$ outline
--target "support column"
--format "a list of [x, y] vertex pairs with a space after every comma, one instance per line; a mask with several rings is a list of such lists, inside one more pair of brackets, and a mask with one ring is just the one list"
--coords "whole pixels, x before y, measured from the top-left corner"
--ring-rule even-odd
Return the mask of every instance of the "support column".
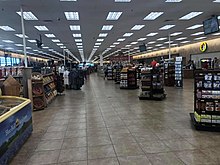
[[169, 35], [169, 62], [171, 59], [171, 41], [170, 32]]
[[103, 67], [103, 55], [101, 53], [100, 58], [100, 66]]

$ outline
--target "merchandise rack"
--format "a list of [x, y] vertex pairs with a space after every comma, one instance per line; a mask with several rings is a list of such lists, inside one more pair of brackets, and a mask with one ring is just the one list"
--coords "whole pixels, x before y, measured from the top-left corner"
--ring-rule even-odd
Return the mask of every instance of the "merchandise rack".
[[32, 77], [32, 87], [33, 105], [33, 109], [36, 110], [41, 110], [45, 108], [55, 97], [57, 94], [56, 87], [53, 75], [52, 73], [50, 74], [42, 75], [38, 73], [33, 73], [32, 75], [39, 75], [38, 78], [39, 79], [34, 79], [33, 76]]
[[108, 66], [107, 69], [107, 74], [108, 72], [107, 76], [107, 80], [114, 80], [113, 68], [110, 66]]
[[175, 86], [175, 64], [172, 62], [167, 62], [169, 63], [164, 63], [164, 85], [167, 86], [171, 86], [169, 87]]
[[183, 86], [183, 70], [182, 57], [178, 57], [176, 58], [175, 67], [175, 87], [180, 88], [184, 87]]
[[121, 68], [120, 67], [116, 67], [115, 72], [115, 82], [116, 84], [120, 84], [120, 82], [121, 78], [120, 80], [121, 74]]
[[142, 76], [141, 81], [141, 90], [142, 90], [139, 97], [140, 100], [148, 99], [159, 100], [163, 100], [166, 96], [165, 91], [163, 85], [163, 76], [159, 69], [152, 69], [150, 70], [143, 70], [141, 73]]
[[120, 89], [136, 89], [138, 88], [137, 81], [137, 76], [136, 69], [130, 69], [124, 68], [121, 72]]
[[190, 114], [191, 118], [196, 129], [203, 130], [211, 130], [220, 131], [220, 70], [195, 70], [194, 73], [194, 79], [195, 77], [194, 84], [194, 113]]

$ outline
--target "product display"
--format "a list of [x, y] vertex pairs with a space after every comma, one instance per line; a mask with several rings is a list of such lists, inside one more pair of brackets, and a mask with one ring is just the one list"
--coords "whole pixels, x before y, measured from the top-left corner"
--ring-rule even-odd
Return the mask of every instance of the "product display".
[[164, 85], [167, 86], [175, 86], [175, 64], [172, 62], [167, 62], [169, 63], [164, 63]]
[[45, 108], [52, 100], [57, 94], [55, 82], [53, 76], [53, 74], [50, 74], [42, 75], [38, 73], [32, 73], [32, 88], [33, 102], [33, 106], [34, 110], [41, 110]]
[[182, 88], [183, 86], [183, 70], [182, 57], [176, 57], [175, 66], [175, 87]]
[[107, 69], [107, 80], [114, 80], [114, 76], [113, 69], [111, 66], [108, 66]]
[[195, 121], [195, 125], [196, 127], [200, 126], [204, 126], [204, 127], [208, 126], [215, 127], [220, 127], [220, 70], [195, 70], [195, 87], [194, 103], [195, 101], [193, 119]]
[[123, 69], [119, 66], [116, 66], [115, 70], [114, 68], [115, 72], [114, 71], [115, 75], [114, 78], [115, 76], [115, 82], [116, 84], [120, 84], [121, 78], [120, 80], [121, 76], [121, 69]]
[[121, 78], [120, 83], [120, 89], [136, 89], [138, 88], [137, 81], [137, 74], [136, 69], [133, 69], [123, 68], [121, 72], [121, 74], [120, 78], [121, 76], [120, 80]]
[[141, 90], [142, 90], [140, 94], [139, 99], [164, 99], [166, 96], [165, 91], [163, 87], [163, 76], [159, 68], [155, 68], [153, 69], [142, 69], [141, 76], [142, 74], [141, 83]]

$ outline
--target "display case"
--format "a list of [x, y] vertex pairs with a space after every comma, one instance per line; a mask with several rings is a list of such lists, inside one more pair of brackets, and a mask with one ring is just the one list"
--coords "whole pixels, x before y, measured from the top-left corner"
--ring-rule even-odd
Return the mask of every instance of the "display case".
[[120, 84], [120, 79], [121, 81], [120, 77], [121, 79], [121, 67], [119, 66], [117, 66], [115, 70], [115, 82], [116, 84]]
[[108, 66], [107, 69], [107, 80], [114, 80], [114, 76], [113, 69], [111, 66]]
[[0, 152], [0, 164], [3, 165], [9, 164], [10, 160], [14, 157], [17, 152], [22, 146], [23, 144], [31, 134], [33, 129], [32, 124], [32, 110], [31, 101], [28, 99], [18, 97], [6, 96], [1, 96], [0, 99]]
[[220, 70], [195, 70], [194, 75], [195, 79], [194, 92], [194, 114], [191, 114], [192, 120], [193, 118], [194, 123], [197, 128], [207, 127], [216, 128], [220, 129]]

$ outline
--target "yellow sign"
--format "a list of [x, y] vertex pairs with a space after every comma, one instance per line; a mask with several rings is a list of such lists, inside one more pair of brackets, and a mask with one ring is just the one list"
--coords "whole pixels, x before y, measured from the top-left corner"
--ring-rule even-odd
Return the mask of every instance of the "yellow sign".
[[207, 50], [208, 46], [209, 45], [205, 42], [202, 42], [200, 45], [200, 50], [201, 52], [205, 52]]

